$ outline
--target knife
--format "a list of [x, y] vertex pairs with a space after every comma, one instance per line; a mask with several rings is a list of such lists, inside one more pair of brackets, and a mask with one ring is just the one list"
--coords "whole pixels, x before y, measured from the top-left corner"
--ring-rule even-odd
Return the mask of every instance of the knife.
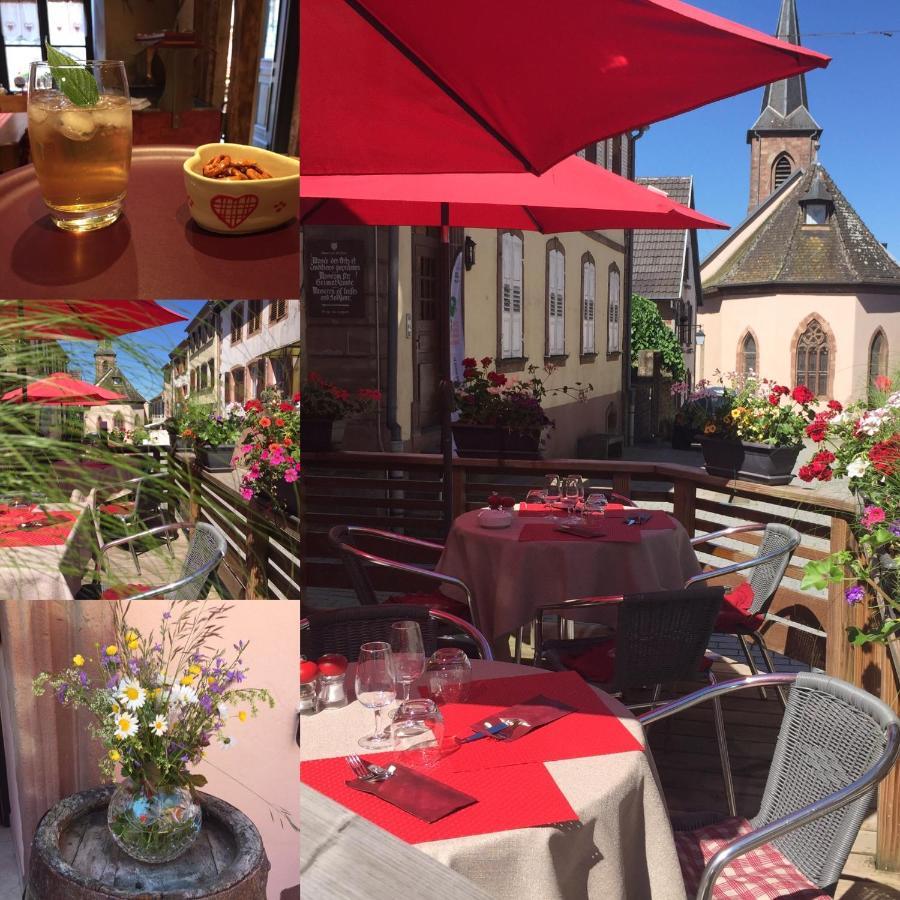
[[512, 726], [512, 722], [500, 721], [492, 724], [488, 722], [484, 723], [485, 729], [463, 738], [455, 737], [456, 742], [461, 744], [470, 742], [496, 734]]

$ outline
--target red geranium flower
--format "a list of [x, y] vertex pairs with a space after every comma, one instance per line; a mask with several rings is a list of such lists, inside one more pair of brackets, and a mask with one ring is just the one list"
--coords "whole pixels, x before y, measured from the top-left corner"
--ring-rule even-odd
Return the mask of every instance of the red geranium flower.
[[487, 374], [487, 378], [493, 385], [497, 386], [501, 386], [507, 384], [507, 379], [505, 375], [501, 373], [495, 372], [491, 372]]
[[782, 385], [774, 387], [774, 391], [780, 394], [785, 396], [790, 394], [790, 389], [786, 386]]
[[775, 393], [771, 393], [768, 397], [768, 401], [770, 405], [775, 406], [779, 404], [780, 400], [780, 396]]
[[875, 469], [884, 475], [891, 476], [900, 466], [900, 432], [885, 440], [874, 445], [868, 452], [868, 456]]
[[288, 402], [281, 402], [278, 409], [282, 412], [292, 412], [294, 408], [293, 404]]
[[835, 412], [835, 413], [839, 413], [843, 411], [843, 405], [838, 401], [834, 400], [830, 400], [827, 405], [829, 409]]
[[873, 379], [873, 383], [876, 389], [883, 392], [886, 392], [890, 390], [892, 386], [892, 382], [891, 378], [885, 375], [878, 375]]
[[294, 394], [292, 399], [294, 403], [299, 403], [301, 399], [301, 394], [298, 390], [298, 392]]
[[821, 442], [826, 437], [828, 425], [824, 420], [817, 416], [805, 429], [807, 436], [816, 443]]
[[245, 411], [249, 412], [251, 411], [262, 412], [263, 408], [262, 403], [257, 399], [252, 399], [247, 401], [244, 405]]
[[277, 427], [283, 427], [285, 423], [284, 419], [279, 417], [275, 419], [275, 423]]
[[464, 379], [470, 379], [475, 377], [479, 374], [477, 368], [466, 368], [463, 373]]
[[467, 357], [463, 359], [462, 364], [464, 368], [474, 368], [477, 364], [476, 358], [471, 357]]
[[271, 425], [271, 419], [265, 416], [259, 420], [260, 427], [267, 428]]
[[804, 385], [797, 385], [791, 393], [792, 399], [799, 404], [804, 405], [814, 400], [815, 396], [811, 390]]
[[482, 367], [486, 367], [492, 363], [492, 358], [488, 356], [481, 359], [481, 363]]
[[806, 465], [801, 467], [798, 471], [798, 477], [805, 482], [810, 482], [814, 480], [815, 474], [810, 466]]

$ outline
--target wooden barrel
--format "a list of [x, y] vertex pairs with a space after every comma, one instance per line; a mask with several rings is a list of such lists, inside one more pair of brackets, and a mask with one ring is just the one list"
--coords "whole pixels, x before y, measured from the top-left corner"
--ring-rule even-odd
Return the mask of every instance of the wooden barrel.
[[226, 802], [206, 794], [199, 794], [203, 813], [202, 829], [196, 841], [184, 855], [168, 863], [149, 864], [133, 859], [118, 848], [107, 827], [107, 807], [115, 787], [110, 785], [72, 795], [59, 802], [43, 818], [33, 839], [26, 900], [94, 900], [98, 898], [129, 898], [133, 900], [192, 900], [214, 896], [218, 900], [265, 900], [267, 876], [270, 866], [258, 831], [249, 818]]

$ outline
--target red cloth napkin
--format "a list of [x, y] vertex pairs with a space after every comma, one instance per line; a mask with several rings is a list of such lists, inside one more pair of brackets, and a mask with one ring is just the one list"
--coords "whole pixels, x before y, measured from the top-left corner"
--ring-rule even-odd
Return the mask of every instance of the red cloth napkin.
[[[677, 521], [664, 511], [658, 510], [649, 511], [647, 510], [642, 510], [637, 514], [650, 517], [639, 526], [643, 530], [674, 530], [677, 526]], [[609, 517], [620, 519], [627, 518], [635, 513], [630, 510], [625, 512], [615, 512]], [[612, 511], [611, 505], [607, 511]]]
[[[510, 765], [500, 769], [451, 772], [428, 769], [428, 776], [450, 788], [476, 798], [477, 802], [429, 824], [376, 797], [348, 786], [346, 779], [350, 770], [345, 760], [341, 757], [302, 762], [300, 780], [408, 843], [442, 840], [566, 822], [577, 821], [577, 815], [545, 767], [540, 764]], [[367, 760], [374, 761], [375, 755], [368, 755]]]
[[610, 519], [604, 522], [597, 534], [591, 537], [583, 537], [557, 530], [557, 524], [530, 524], [523, 526], [517, 540], [523, 542], [558, 541], [556, 540], [581, 542], [590, 541], [625, 543], [639, 543], [641, 539], [641, 529], [637, 526], [626, 526], [623, 520]]
[[[519, 720], [521, 724], [512, 726], [496, 738], [508, 742], [517, 740], [534, 730], [550, 723], [574, 711], [574, 708], [557, 700], [542, 695], [538, 695], [525, 702], [507, 708], [488, 721], [496, 723], [497, 720]], [[483, 730], [484, 724], [483, 719], [469, 726], [475, 731]]]
[[0, 530], [13, 527], [21, 523], [32, 520], [35, 516], [35, 511], [36, 507], [32, 504], [27, 506], [12, 508], [5, 504], [0, 504]]
[[11, 522], [4, 516], [0, 516], [0, 547], [47, 546], [64, 544], [77, 518], [77, 514], [68, 512], [52, 512], [53, 520], [65, 520], [60, 523], [32, 530], [18, 530], [2, 533], [4, 528], [12, 528], [24, 521], [45, 521], [47, 517], [42, 514], [30, 514], [27, 519], [20, 519], [16, 522]]
[[[464, 736], [472, 733], [471, 723], [491, 719], [513, 705], [525, 703], [540, 695], [573, 707], [575, 711], [512, 742], [485, 738], [461, 746], [438, 762], [432, 772], [460, 772], [472, 769], [496, 769], [508, 766], [641, 750], [641, 746], [602, 701], [594, 690], [575, 672], [559, 672], [472, 682], [467, 702], [441, 705], [447, 736]], [[389, 752], [370, 756], [370, 761], [385, 766], [394, 760], [395, 754]]]

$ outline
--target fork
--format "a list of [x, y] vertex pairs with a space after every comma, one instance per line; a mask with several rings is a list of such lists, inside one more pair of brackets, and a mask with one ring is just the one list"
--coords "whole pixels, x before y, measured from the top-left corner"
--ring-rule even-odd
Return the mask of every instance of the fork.
[[351, 754], [346, 757], [348, 764], [360, 780], [378, 782], [386, 780], [392, 776], [396, 770], [394, 766], [389, 766], [387, 769], [363, 762], [357, 754]]

